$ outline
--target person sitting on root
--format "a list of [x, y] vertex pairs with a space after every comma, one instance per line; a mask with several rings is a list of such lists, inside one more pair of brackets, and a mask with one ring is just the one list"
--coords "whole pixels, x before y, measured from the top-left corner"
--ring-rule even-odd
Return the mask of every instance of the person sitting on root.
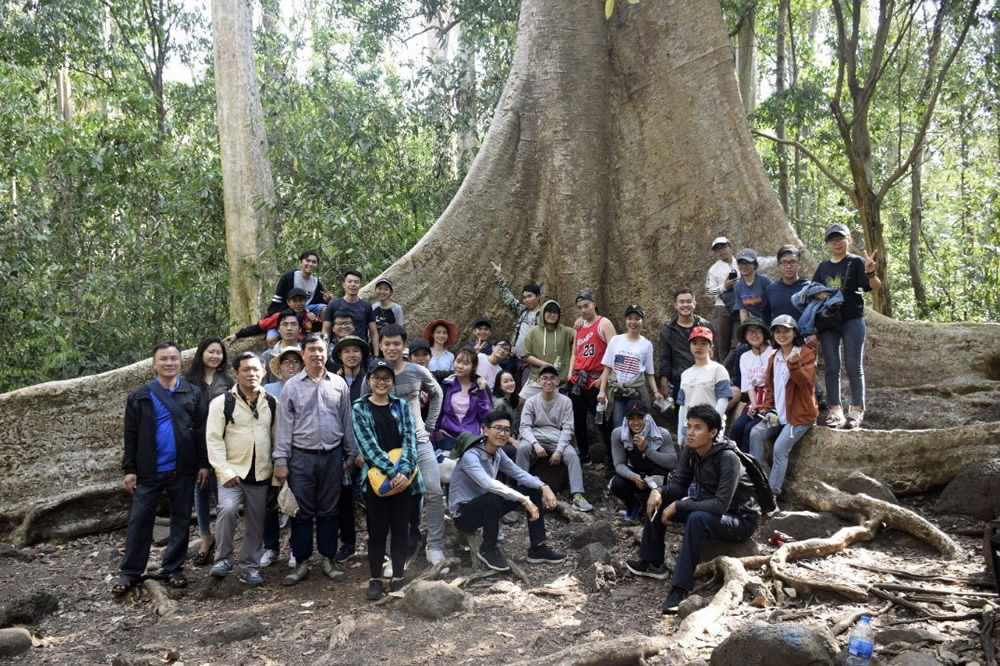
[[756, 529], [761, 513], [753, 484], [741, 462], [734, 443], [722, 437], [722, 418], [712, 406], [703, 404], [689, 408], [687, 414], [686, 441], [681, 450], [677, 466], [671, 473], [662, 489], [651, 490], [646, 507], [649, 520], [645, 523], [637, 559], [627, 560], [626, 565], [631, 574], [663, 580], [671, 575], [664, 563], [666, 526], [671, 521], [684, 524], [684, 532], [672, 579], [672, 587], [662, 606], [663, 614], [676, 613], [679, 604], [694, 587], [694, 572], [706, 544], [713, 539], [740, 542], [751, 538]]
[[517, 450], [516, 463], [524, 472], [529, 472], [532, 464], [540, 458], [547, 458], [550, 465], [566, 464], [568, 472], [570, 489], [573, 496], [573, 507], [580, 511], [589, 512], [594, 508], [583, 495], [584, 489], [582, 467], [578, 453], [571, 443], [573, 435], [573, 411], [570, 399], [557, 391], [560, 380], [559, 371], [552, 365], [547, 365], [540, 370], [538, 377], [542, 392], [526, 400], [522, 413], [521, 426], [522, 445]]
[[611, 449], [615, 473], [610, 484], [610, 492], [625, 503], [625, 520], [634, 521], [638, 519], [648, 491], [661, 487], [670, 471], [676, 466], [677, 456], [669, 431], [657, 426], [641, 400], [632, 400], [626, 407], [624, 421], [611, 432]]
[[774, 438], [773, 461], [769, 477], [770, 486], [776, 497], [781, 494], [791, 450], [815, 422], [818, 416], [818, 406], [815, 396], [815, 353], [803, 342], [794, 319], [787, 314], [775, 318], [771, 325], [772, 345], [776, 350], [769, 360], [765, 376], [765, 399], [761, 406], [762, 420], [749, 433], [750, 452], [761, 465], [765, 465], [765, 442]]
[[[550, 487], [512, 462], [502, 449], [510, 433], [511, 421], [503, 412], [493, 411], [486, 416], [485, 436], [463, 435], [461, 445], [467, 445], [452, 473], [449, 494], [449, 507], [455, 526], [460, 532], [471, 534], [482, 528], [482, 543], [476, 556], [492, 570], [507, 571], [510, 567], [497, 545], [501, 517], [521, 505], [525, 509], [528, 519], [529, 546], [526, 561], [534, 563], [558, 563], [564, 561], [566, 556], [552, 549], [546, 542], [544, 514], [556, 508], [557, 500]], [[497, 479], [498, 474], [504, 474], [516, 483], [517, 487], [509, 486]]]
[[764, 390], [765, 376], [769, 361], [775, 350], [770, 344], [770, 336], [762, 320], [751, 315], [738, 329], [738, 339], [750, 347], [738, 359], [740, 371], [740, 391], [747, 396], [747, 404], [732, 425], [730, 436], [742, 451], [749, 452], [749, 435], [752, 428], [760, 422], [759, 411], [764, 399]]

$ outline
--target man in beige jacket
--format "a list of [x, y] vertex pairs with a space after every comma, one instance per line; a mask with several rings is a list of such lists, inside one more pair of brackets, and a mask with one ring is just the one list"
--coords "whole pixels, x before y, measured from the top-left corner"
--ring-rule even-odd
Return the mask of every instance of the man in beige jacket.
[[244, 505], [245, 533], [239, 557], [239, 581], [251, 586], [263, 585], [263, 579], [259, 572], [268, 488], [271, 483], [275, 401], [260, 387], [264, 372], [260, 359], [251, 352], [242, 352], [233, 360], [237, 382], [231, 391], [216, 398], [210, 403], [206, 431], [208, 458], [218, 478], [218, 510], [216, 528], [217, 549], [215, 563], [211, 571], [211, 576], [223, 578], [232, 570], [233, 539], [241, 501]]

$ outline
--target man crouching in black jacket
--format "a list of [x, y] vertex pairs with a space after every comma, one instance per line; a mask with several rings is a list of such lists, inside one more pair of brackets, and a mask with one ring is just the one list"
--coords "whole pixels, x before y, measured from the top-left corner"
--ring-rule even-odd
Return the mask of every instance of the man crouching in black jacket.
[[202, 413], [199, 388], [180, 379], [181, 357], [179, 348], [174, 343], [161, 343], [153, 348], [153, 366], [156, 377], [132, 392], [127, 398], [124, 421], [123, 486], [132, 497], [132, 506], [126, 536], [126, 542], [118, 579], [112, 588], [113, 596], [121, 597], [142, 580], [149, 557], [157, 503], [164, 490], [168, 495], [171, 522], [168, 544], [162, 556], [161, 573], [172, 588], [183, 588], [187, 583], [182, 569], [188, 547], [189, 527], [195, 481], [203, 485], [209, 480], [209, 469], [204, 432], [205, 417]]
[[705, 545], [712, 539], [744, 542], [755, 533], [760, 514], [754, 487], [734, 449], [734, 445], [726, 439], [715, 441], [721, 430], [721, 417], [711, 405], [698, 405], [687, 411], [687, 437], [677, 466], [671, 473], [662, 489], [653, 489], [647, 503], [648, 520], [645, 524], [638, 559], [627, 561], [627, 568], [635, 575], [663, 579], [670, 574], [664, 562], [666, 524], [670, 521], [685, 523], [685, 530], [673, 577], [671, 589], [662, 607], [663, 613], [676, 613], [679, 604], [694, 586], [694, 572]]

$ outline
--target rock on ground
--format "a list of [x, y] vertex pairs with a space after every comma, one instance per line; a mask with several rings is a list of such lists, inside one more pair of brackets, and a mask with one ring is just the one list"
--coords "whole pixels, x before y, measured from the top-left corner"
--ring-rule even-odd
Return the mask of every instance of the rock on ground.
[[35, 589], [28, 593], [16, 596], [0, 604], [0, 626], [6, 626], [17, 623], [34, 624], [47, 615], [55, 612], [58, 608], [58, 599], [50, 592], [40, 589]]
[[859, 470], [855, 470], [846, 478], [838, 482], [836, 485], [839, 489], [852, 494], [865, 494], [871, 497], [889, 502], [894, 504], [898, 504], [897, 498], [888, 486], [880, 481], [866, 475]]
[[200, 641], [204, 644], [210, 644], [223, 645], [238, 641], [254, 638], [265, 633], [266, 629], [259, 619], [253, 617], [249, 617], [238, 621], [227, 624], [205, 635]]
[[700, 595], [692, 594], [686, 598], [679, 604], [677, 612], [678, 617], [682, 619], [695, 612], [709, 605], [710, 599]]
[[875, 636], [875, 641], [876, 645], [887, 645], [898, 642], [907, 644], [927, 642], [944, 642], [948, 638], [938, 632], [917, 628], [890, 628], [878, 632]]
[[33, 644], [31, 635], [26, 629], [20, 628], [8, 628], [4, 629], [0, 629], [0, 658], [9, 658], [20, 654], [31, 648]]
[[616, 583], [617, 577], [615, 568], [609, 564], [605, 564], [601, 562], [594, 562], [585, 570], [579, 575], [580, 581], [584, 588], [590, 592], [594, 593], [614, 587]]
[[771, 625], [756, 625], [744, 628], [732, 633], [713, 650], [710, 661], [711, 666], [826, 666], [833, 663], [839, 651], [832, 635], [825, 629], [816, 630], [802, 624], [792, 623], [779, 623]]
[[459, 588], [451, 586], [442, 581], [419, 581], [408, 588], [402, 600], [402, 607], [405, 611], [418, 616], [433, 619], [439, 619], [462, 610], [471, 610], [474, 604], [472, 597]]
[[830, 513], [818, 513], [810, 511], [782, 511], [775, 515], [768, 525], [768, 529], [782, 532], [791, 536], [798, 540], [820, 537], [825, 537], [838, 531], [841, 527], [841, 523]]
[[941, 666], [941, 662], [926, 654], [913, 650], [909, 650], [898, 655], [888, 663], [892, 666]]
[[737, 558], [756, 555], [760, 554], [760, 547], [753, 538], [738, 542], [719, 540], [712, 540], [707, 543], [704, 548], [700, 560], [702, 562], [707, 562], [721, 555]]
[[591, 524], [583, 526], [576, 530], [572, 536], [570, 542], [571, 547], [577, 549], [581, 549], [587, 545], [593, 543], [599, 543], [610, 549], [614, 547], [616, 539], [614, 531], [610, 522], [604, 521], [598, 521]]
[[32, 554], [17, 548], [11, 544], [7, 543], [0, 543], [0, 558], [8, 558], [23, 562], [29, 562], [33, 560]]
[[937, 508], [944, 513], [955, 513], [983, 520], [990, 520], [1000, 515], [1000, 459], [993, 458], [969, 464], [946, 486], [939, 497]]
[[611, 564], [611, 552], [602, 544], [596, 542], [588, 544], [581, 549], [577, 562], [577, 568], [583, 570], [587, 569], [596, 562], [607, 564]]

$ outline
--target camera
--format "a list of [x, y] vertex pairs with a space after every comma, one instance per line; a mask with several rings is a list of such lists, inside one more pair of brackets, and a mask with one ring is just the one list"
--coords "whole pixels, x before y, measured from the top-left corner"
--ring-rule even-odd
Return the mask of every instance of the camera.
[[732, 270], [731, 270], [728, 276], [728, 279], [731, 280], [735, 279], [738, 277], [738, 273], [736, 269]]

